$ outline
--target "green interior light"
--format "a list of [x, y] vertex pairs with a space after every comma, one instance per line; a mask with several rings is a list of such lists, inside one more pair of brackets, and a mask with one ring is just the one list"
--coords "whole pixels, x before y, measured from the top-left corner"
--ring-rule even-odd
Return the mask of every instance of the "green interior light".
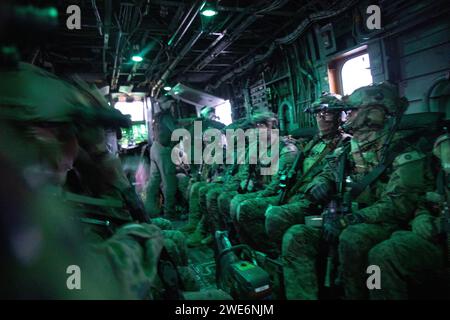
[[132, 56], [132, 60], [135, 62], [141, 62], [143, 61], [143, 57], [137, 55], [133, 55], [135, 56]]
[[56, 8], [52, 7], [51, 6], [48, 10], [49, 16], [54, 18], [58, 17], [58, 12]]
[[215, 10], [210, 8], [206, 8], [200, 13], [203, 15], [207, 17], [209, 17], [217, 15], [218, 12]]

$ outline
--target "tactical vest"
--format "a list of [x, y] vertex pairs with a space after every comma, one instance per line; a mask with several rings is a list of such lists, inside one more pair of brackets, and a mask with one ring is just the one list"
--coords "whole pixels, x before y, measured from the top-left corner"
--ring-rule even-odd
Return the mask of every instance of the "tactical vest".
[[[302, 175], [307, 173], [308, 177], [304, 178], [303, 182], [305, 185], [312, 180], [315, 176], [321, 172], [326, 163], [327, 156], [333, 153], [335, 148], [340, 144], [343, 138], [339, 135], [333, 140], [326, 142], [316, 137], [305, 147], [305, 158], [303, 162], [302, 169]], [[328, 146], [328, 151], [326, 150]], [[298, 176], [301, 177], [301, 175]]]

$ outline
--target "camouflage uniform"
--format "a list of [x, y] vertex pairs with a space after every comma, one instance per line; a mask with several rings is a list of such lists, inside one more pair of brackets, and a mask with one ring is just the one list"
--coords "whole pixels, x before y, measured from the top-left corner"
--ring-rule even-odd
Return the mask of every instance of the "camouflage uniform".
[[[223, 177], [218, 177], [214, 182], [199, 188], [199, 202], [200, 210], [203, 214], [198, 224], [195, 232], [188, 238], [188, 245], [194, 246], [200, 244], [206, 244], [212, 242], [212, 233], [219, 227], [218, 212], [218, 197], [223, 193], [232, 193], [238, 189], [242, 180], [247, 180], [249, 167], [246, 163], [241, 165], [235, 164], [231, 164], [226, 167]], [[236, 151], [235, 156], [238, 156]]]
[[207, 218], [207, 196], [215, 190], [219, 190], [223, 187], [223, 183], [212, 182], [214, 183], [205, 184], [207, 183], [198, 186], [198, 203], [194, 197], [192, 200], [192, 204], [190, 204], [190, 208], [194, 208], [193, 214], [197, 208], [200, 215], [201, 215], [196, 226], [195, 232], [191, 234], [188, 239], [188, 245], [193, 246], [200, 244], [205, 238], [211, 230], [210, 223], [210, 219]]
[[222, 202], [230, 199], [238, 193], [238, 189], [243, 181], [249, 179], [249, 164], [240, 164], [236, 174], [231, 177], [227, 182], [222, 185], [215, 188], [210, 189], [207, 193], [206, 198], [206, 205], [207, 209], [206, 222], [209, 227], [209, 230], [212, 234], [215, 230], [219, 230], [224, 227], [221, 222], [219, 210], [219, 198], [221, 198]]
[[279, 172], [276, 174], [263, 179], [271, 179], [265, 183], [264, 189], [254, 193], [244, 194], [235, 196], [227, 208], [231, 219], [234, 225], [241, 241], [250, 245], [256, 249], [269, 249], [265, 247], [270, 242], [264, 230], [264, 212], [269, 204], [277, 204], [279, 197], [277, 194], [279, 186], [281, 174], [290, 168], [296, 157], [298, 152], [297, 148], [291, 139], [283, 138], [280, 144], [278, 167]]
[[[190, 185], [188, 189], [189, 194], [187, 198], [188, 199], [189, 215], [189, 219], [188, 224], [181, 229], [180, 230], [187, 233], [191, 233], [195, 231], [203, 215], [204, 210], [201, 210], [200, 197], [201, 192], [199, 191], [203, 188], [214, 183], [216, 170], [219, 168], [217, 164], [203, 164], [200, 168], [200, 172], [195, 173], [195, 177], [190, 179]], [[202, 202], [205, 204], [205, 201]]]
[[173, 144], [171, 141], [171, 134], [176, 128], [175, 120], [170, 112], [170, 107], [173, 102], [171, 99], [164, 97], [160, 100], [160, 106], [166, 108], [155, 115], [154, 124], [154, 140], [150, 150], [150, 171], [149, 182], [147, 187], [146, 206], [147, 212], [152, 217], [160, 216], [161, 210], [159, 205], [160, 193], [160, 188], [164, 196], [163, 211], [166, 218], [172, 218], [176, 215], [175, 206], [175, 197], [177, 189], [176, 167], [172, 160], [172, 150]]
[[[319, 135], [313, 138], [303, 149], [304, 159], [301, 165], [301, 170], [297, 175], [297, 181], [300, 185], [295, 195], [290, 197], [288, 203], [278, 206], [279, 196], [260, 197], [242, 202], [237, 208], [236, 219], [241, 239], [263, 250], [270, 248], [276, 248], [281, 241], [283, 235], [290, 226], [299, 223], [303, 223], [304, 215], [318, 214], [318, 207], [303, 197], [307, 185], [321, 170], [325, 164], [325, 155], [329, 154], [340, 143], [342, 138], [340, 134], [336, 134], [338, 120], [336, 117], [334, 129], [329, 132], [324, 136]], [[313, 104], [314, 108], [318, 108], [326, 102], [330, 109], [334, 107], [338, 109], [342, 108], [342, 102], [334, 96], [324, 96]]]
[[[379, 244], [370, 250], [368, 264], [380, 266], [381, 274], [381, 289], [369, 291], [371, 299], [380, 299], [387, 300], [398, 299], [402, 300], [410, 298], [409, 285], [433, 285], [433, 289], [426, 292], [427, 297], [442, 298], [439, 294], [449, 294], [449, 287], [445, 280], [444, 269], [444, 248], [441, 228], [444, 217], [438, 217], [444, 205], [444, 198], [449, 199], [449, 191], [450, 183], [449, 176], [443, 169], [438, 176], [437, 192], [427, 193], [426, 207], [431, 209], [419, 209], [412, 223], [412, 231], [396, 231], [391, 238]], [[439, 137], [435, 145], [435, 155], [441, 159], [442, 167], [450, 163], [450, 134]], [[447, 289], [446, 293], [438, 291], [440, 281], [443, 285], [443, 291]], [[444, 149], [446, 149], [448, 159], [444, 159]]]
[[[73, 126], [82, 124], [105, 125], [116, 117], [124, 117], [113, 110], [107, 111], [92, 107], [91, 103], [78, 88], [37, 67], [20, 62], [17, 67], [1, 71], [1, 79], [7, 80], [1, 85], [0, 98], [0, 117], [2, 132], [0, 142], [1, 150], [9, 150], [1, 158], [9, 159], [31, 197], [36, 201], [26, 202], [32, 205], [24, 210], [20, 210], [16, 216], [20, 220], [24, 219], [30, 223], [28, 227], [20, 221], [12, 231], [4, 234], [9, 240], [28, 235], [19, 230], [36, 230], [38, 237], [30, 238], [11, 250], [13, 254], [6, 263], [15, 265], [13, 278], [9, 280], [13, 283], [29, 280], [37, 289], [30, 290], [30, 297], [37, 298], [146, 298], [151, 297], [150, 289], [156, 273], [156, 264], [162, 245], [160, 230], [154, 226], [140, 226], [132, 225], [118, 230], [117, 234], [105, 241], [93, 242], [81, 232], [81, 228], [78, 223], [78, 213], [60, 201], [65, 199], [61, 194], [60, 187], [65, 181], [67, 172], [76, 157], [78, 143]], [[67, 290], [65, 269], [72, 264], [79, 265], [83, 274], [82, 290], [77, 292]], [[7, 208], [16, 207], [19, 203], [13, 200]], [[7, 215], [13, 212], [9, 209], [1, 213]], [[24, 291], [29, 286], [24, 284]]]
[[188, 202], [189, 206], [189, 218], [188, 223], [182, 231], [190, 233], [188, 232], [194, 231], [202, 216], [202, 212], [200, 211], [199, 196], [199, 192], [201, 188], [206, 186], [208, 183], [204, 181], [199, 182], [194, 182], [191, 186], [189, 192]]
[[[260, 135], [263, 132], [257, 127], [256, 134], [257, 141], [250, 141], [246, 154], [246, 160], [244, 164], [240, 164], [237, 175], [233, 177], [235, 182], [230, 191], [227, 190], [219, 195], [217, 199], [217, 206], [216, 210], [211, 212], [214, 216], [215, 226], [212, 230], [225, 229], [230, 220], [229, 216], [230, 210], [230, 203], [235, 196], [242, 201], [251, 198], [254, 193], [265, 188], [271, 181], [273, 176], [277, 177], [280, 164], [280, 150], [279, 144], [275, 154], [269, 146], [272, 140], [271, 136], [267, 135], [267, 146], [268, 150], [264, 150], [268, 154], [262, 154], [262, 149], [260, 145]], [[259, 112], [252, 115], [252, 122], [257, 126], [262, 126], [264, 130], [271, 130], [276, 119], [273, 113], [269, 112]], [[260, 171], [264, 170], [271, 171], [271, 163], [269, 163], [269, 159], [276, 162], [278, 168], [277, 172], [267, 172], [273, 174], [269, 175], [262, 175]], [[258, 155], [260, 159], [254, 159], [257, 164], [251, 164], [251, 157]], [[286, 151], [284, 155], [285, 159], [288, 152]], [[275, 134], [272, 131], [266, 133]]]
[[[390, 237], [393, 231], [404, 228], [410, 220], [420, 198], [430, 184], [430, 174], [426, 155], [405, 140], [404, 134], [397, 134], [390, 146], [400, 143], [404, 146], [403, 151], [399, 154], [390, 148], [389, 154], [395, 154], [396, 158], [383, 175], [369, 186], [353, 201], [352, 213], [332, 222], [336, 225], [324, 225], [327, 237], [332, 231], [336, 237], [340, 229], [338, 252], [340, 268], [340, 277], [344, 286], [346, 298], [359, 300], [367, 295], [365, 283], [368, 251], [374, 246]], [[350, 143], [351, 148], [338, 148], [328, 160], [328, 164], [320, 175], [308, 186], [307, 191], [312, 201], [325, 204], [329, 199], [336, 181], [340, 155], [344, 152], [348, 152], [348, 160], [346, 164], [347, 181], [357, 182], [379, 164], [381, 148], [389, 130], [381, 130], [365, 118], [359, 120], [357, 115], [349, 123], [356, 124], [358, 120], [364, 125], [357, 128]], [[322, 230], [303, 225], [298, 225], [289, 229], [283, 238], [282, 251], [285, 277], [286, 293], [288, 299], [316, 299], [318, 295], [318, 281], [315, 268], [321, 247]], [[359, 88], [350, 97], [351, 106], [361, 106], [359, 117], [368, 116], [372, 106], [394, 110], [403, 102], [399, 100], [394, 88], [387, 84]], [[356, 139], [356, 133], [364, 133], [367, 125], [370, 139]], [[384, 115], [380, 113], [378, 126], [384, 124]], [[378, 121], [372, 113], [371, 121]], [[366, 143], [363, 147], [358, 141]]]

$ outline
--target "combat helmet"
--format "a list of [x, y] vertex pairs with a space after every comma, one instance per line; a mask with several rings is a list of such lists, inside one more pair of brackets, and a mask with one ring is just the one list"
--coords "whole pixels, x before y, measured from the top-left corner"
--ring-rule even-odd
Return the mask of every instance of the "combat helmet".
[[269, 111], [257, 111], [259, 112], [255, 112], [251, 117], [251, 122], [254, 124], [266, 122], [271, 121], [275, 123], [276, 124], [277, 123], [277, 119], [274, 113]]
[[125, 116], [116, 110], [95, 107], [99, 102], [93, 101], [98, 99], [92, 91], [88, 92], [83, 91], [78, 87], [38, 67], [25, 63], [19, 63], [16, 68], [0, 70], [0, 120], [20, 122], [35, 123], [49, 122], [52, 123], [61, 123], [70, 122], [75, 124], [80, 123], [105, 124], [109, 121], [117, 121], [122, 124], [126, 120]]
[[106, 127], [115, 128], [123, 127], [124, 128], [131, 127], [131, 116], [123, 114], [112, 106], [110, 106], [105, 98], [95, 86], [96, 85], [90, 85], [79, 77], [78, 76], [74, 76], [67, 80], [73, 85], [82, 93], [86, 102], [84, 113], [84, 118], [95, 119], [96, 121], [95, 125], [102, 125]]
[[82, 112], [82, 105], [87, 103], [80, 92], [76, 90], [68, 83], [63, 81], [54, 75], [44, 70], [30, 64], [20, 63], [17, 68], [4, 70], [0, 71], [0, 118], [4, 120], [26, 122], [67, 122], [72, 121], [77, 114]]
[[304, 110], [305, 112], [310, 113], [316, 113], [324, 111], [326, 112], [331, 111], [338, 111], [336, 112], [347, 110], [351, 108], [343, 101], [341, 96], [337, 94], [331, 93], [323, 93], [322, 96], [315, 101]]
[[351, 108], [357, 109], [369, 106], [383, 106], [388, 115], [393, 115], [407, 108], [408, 102], [406, 98], [399, 96], [396, 86], [389, 82], [385, 81], [385, 82], [374, 84], [356, 89], [350, 96], [345, 97], [345, 102], [350, 105]]

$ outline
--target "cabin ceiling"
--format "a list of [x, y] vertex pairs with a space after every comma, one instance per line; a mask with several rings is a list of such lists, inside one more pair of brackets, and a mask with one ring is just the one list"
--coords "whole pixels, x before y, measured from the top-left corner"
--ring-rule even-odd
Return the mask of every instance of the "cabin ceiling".
[[[112, 92], [117, 91], [120, 86], [133, 85], [133, 91], [148, 91], [159, 81], [165, 85], [174, 85], [181, 82], [201, 88], [220, 76], [237, 67], [254, 54], [267, 50], [272, 40], [292, 31], [302, 19], [313, 13], [335, 7], [340, 2], [335, 0], [225, 0], [217, 1], [218, 14], [212, 18], [207, 18], [197, 13], [203, 1], [199, 0], [172, 1], [154, 0], [130, 0], [126, 1], [110, 0], [73, 0], [71, 1], [51, 1], [58, 8], [60, 19], [59, 29], [55, 38], [38, 52], [38, 59], [43, 59], [52, 66], [57, 73], [78, 73], [87, 80], [95, 82], [99, 85], [110, 85]], [[67, 6], [77, 4], [81, 9], [81, 30], [70, 30], [66, 28]], [[139, 52], [145, 59], [139, 63], [133, 62], [130, 57]]]

